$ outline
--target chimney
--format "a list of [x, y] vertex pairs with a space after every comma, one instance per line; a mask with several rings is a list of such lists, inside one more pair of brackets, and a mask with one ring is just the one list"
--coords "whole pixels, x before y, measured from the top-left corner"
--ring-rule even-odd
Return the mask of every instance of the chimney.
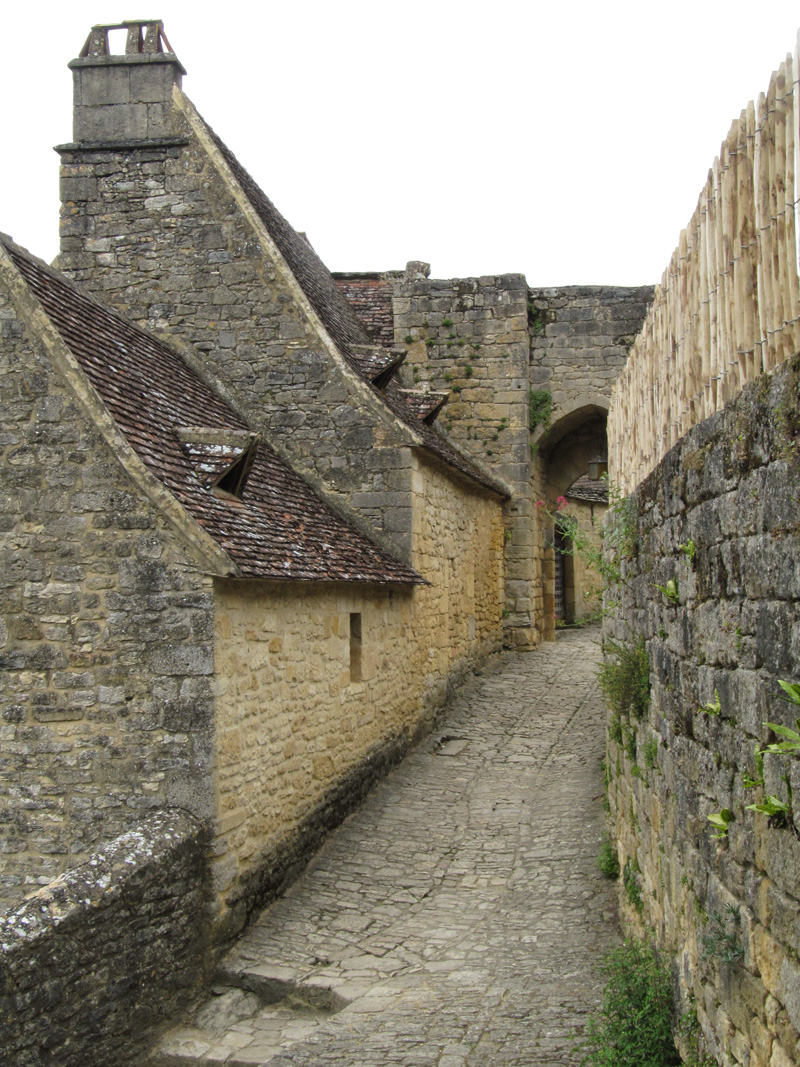
[[[160, 20], [144, 20], [94, 26], [78, 58], [68, 63], [73, 72], [74, 94], [73, 140], [78, 145], [115, 145], [160, 141], [173, 135], [171, 121], [171, 96], [173, 83], [180, 85], [185, 70], [171, 49]], [[126, 30], [125, 55], [109, 54], [109, 31]]]

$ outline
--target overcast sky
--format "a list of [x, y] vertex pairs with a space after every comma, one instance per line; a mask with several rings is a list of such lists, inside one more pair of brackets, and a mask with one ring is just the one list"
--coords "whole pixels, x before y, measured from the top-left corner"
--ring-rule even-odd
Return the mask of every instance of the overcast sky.
[[[554, 4], [515, 0], [404, 0], [403, 4], [356, 0], [249, 4], [148, 0], [147, 16], [162, 18], [169, 41], [187, 70], [183, 89], [293, 225], [305, 231], [331, 270], [396, 270], [412, 259], [428, 260], [436, 277], [523, 271], [532, 285], [653, 283], [660, 278], [733, 118], [767, 86], [770, 73], [794, 47], [800, 9], [792, 0], [631, 3], [616, 0]], [[3, 119], [0, 228], [47, 261], [58, 253], [58, 159], [51, 146], [71, 140], [71, 73], [65, 64], [77, 55], [92, 24], [140, 17], [139, 1], [73, 2], [66, 4], [13, 5], [2, 14], [5, 43], [0, 79]]]

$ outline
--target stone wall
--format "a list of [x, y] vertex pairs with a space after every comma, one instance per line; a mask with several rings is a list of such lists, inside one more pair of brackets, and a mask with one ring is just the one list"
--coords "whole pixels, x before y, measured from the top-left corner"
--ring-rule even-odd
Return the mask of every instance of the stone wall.
[[604, 397], [606, 411], [612, 386], [626, 360], [629, 348], [638, 333], [654, 291], [653, 287], [572, 286], [556, 288], [533, 288], [529, 290], [530, 312], [530, 381], [533, 389], [549, 389], [553, 399], [553, 425], [563, 416]]
[[456, 683], [500, 645], [503, 530], [500, 502], [485, 493], [466, 494], [448, 475], [423, 460], [415, 461], [415, 562], [432, 584], [397, 592], [374, 587], [218, 581], [216, 636], [218, 760], [217, 771], [217, 831], [211, 875], [224, 904], [221, 933], [240, 929], [249, 910], [276, 893], [331, 827], [352, 810], [367, 790], [427, 726]]
[[511, 487], [515, 495], [507, 507], [505, 622], [507, 642], [523, 647], [536, 641], [534, 584], [537, 567], [529, 477], [527, 285], [522, 275], [442, 280], [426, 278], [423, 264], [412, 263], [404, 274], [393, 276], [395, 343], [407, 345], [406, 383], [451, 394], [439, 421], [458, 444]]
[[[696, 1011], [709, 1050], [719, 1063], [767, 1067], [788, 1067], [800, 1059], [800, 807], [800, 758], [767, 755], [764, 786], [745, 787], [743, 776], [758, 777], [753, 748], [778, 740], [765, 722], [793, 727], [799, 709], [781, 700], [780, 680], [800, 683], [800, 356], [770, 375], [759, 379], [723, 410], [696, 426], [669, 453], [634, 493], [636, 548], [623, 566], [622, 608], [606, 622], [606, 635], [630, 646], [640, 634], [646, 641], [652, 690], [649, 710], [640, 722], [628, 715], [612, 723], [609, 758], [611, 812], [627, 889], [620, 891], [623, 913], [629, 929], [652, 928], [663, 948], [677, 955], [677, 973], [685, 1011]], [[796, 805], [785, 822], [745, 809], [763, 801], [766, 793]], [[729, 811], [729, 831], [716, 839], [708, 815]]]
[[213, 622], [211, 581], [159, 512], [131, 479], [54, 367], [49, 350], [30, 334], [8, 294], [0, 290], [0, 689], [2, 754], [0, 765], [0, 823], [3, 841], [0, 862], [0, 898], [8, 901], [48, 881], [139, 820], [151, 807], [177, 803], [203, 817], [211, 814]]
[[198, 824], [179, 811], [167, 810], [154, 814], [92, 856], [90, 862], [68, 872], [0, 918], [0, 1042], [2, 1063], [30, 1067], [57, 1064], [61, 1067], [123, 1067], [141, 1061], [147, 1032], [177, 1012], [202, 981], [205, 965], [203, 876], [203, 845]]
[[228, 401], [330, 501], [352, 521], [406, 560], [411, 550], [410, 467], [401, 447], [414, 439], [371, 388], [340, 355], [257, 214], [242, 193], [216, 143], [186, 97], [176, 89], [174, 102], [168, 98], [174, 139], [160, 146], [134, 147], [125, 143], [125, 128], [117, 130], [120, 148], [73, 145], [62, 148], [61, 190], [62, 202], [60, 270], [140, 326], [166, 332], [171, 342], [186, 342], [201, 359], [186, 353], [196, 370], [223, 390]]

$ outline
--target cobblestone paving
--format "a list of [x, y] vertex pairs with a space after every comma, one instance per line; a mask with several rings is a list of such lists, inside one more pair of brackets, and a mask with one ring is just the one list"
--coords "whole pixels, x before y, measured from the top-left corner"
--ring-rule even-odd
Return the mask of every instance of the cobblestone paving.
[[[600, 995], [595, 963], [618, 937], [613, 889], [595, 867], [603, 832], [601, 767], [604, 713], [596, 682], [599, 630], [561, 633], [557, 642], [532, 653], [505, 654], [459, 692], [442, 727], [414, 751], [329, 840], [294, 887], [256, 921], [222, 963], [226, 983], [249, 989], [223, 992], [193, 1027], [171, 1034], [154, 1063], [348, 1067], [565, 1067], [576, 1063], [575, 1036]], [[288, 991], [289, 1002], [263, 1008], [264, 993], [274, 997]], [[288, 1014], [285, 1005], [300, 997], [306, 1008]]]

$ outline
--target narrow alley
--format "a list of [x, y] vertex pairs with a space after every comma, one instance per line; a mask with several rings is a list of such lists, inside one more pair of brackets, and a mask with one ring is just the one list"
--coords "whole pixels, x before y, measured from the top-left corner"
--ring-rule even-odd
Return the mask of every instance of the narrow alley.
[[441, 726], [408, 757], [328, 841], [289, 893], [262, 914], [223, 961], [217, 986], [186, 1026], [166, 1034], [150, 1063], [159, 1067], [195, 1064], [284, 1067], [565, 1067], [578, 1063], [574, 1037], [599, 999], [598, 960], [618, 938], [613, 887], [595, 866], [603, 834], [602, 771], [604, 709], [596, 678], [599, 655], [599, 628], [566, 632], [534, 653], [504, 654], [459, 692]]

